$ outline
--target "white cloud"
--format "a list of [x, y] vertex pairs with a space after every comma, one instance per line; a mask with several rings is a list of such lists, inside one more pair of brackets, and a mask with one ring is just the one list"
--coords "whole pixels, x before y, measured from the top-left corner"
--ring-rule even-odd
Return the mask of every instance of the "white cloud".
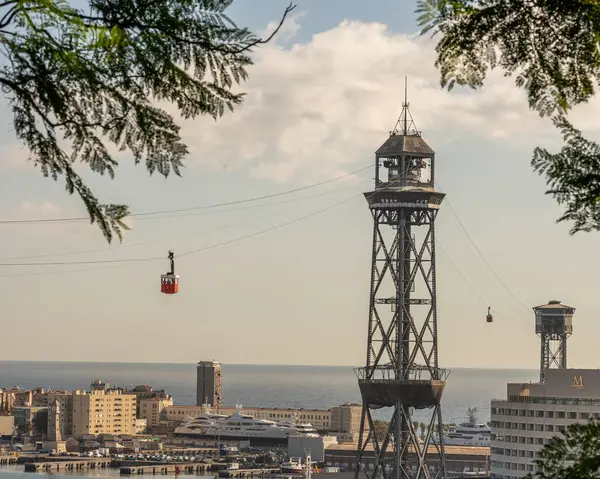
[[[305, 16], [306, 12], [301, 11], [299, 12], [290, 14], [284, 21], [276, 35], [276, 41], [286, 41], [291, 39], [297, 35], [301, 28], [299, 20]], [[258, 32], [257, 37], [265, 39], [266, 38], [273, 34], [280, 23], [280, 19], [269, 23], [264, 30]]]
[[[434, 66], [435, 59], [434, 42], [430, 38], [391, 33], [384, 24], [345, 21], [333, 29], [314, 35], [309, 42], [282, 47], [280, 43], [289, 41], [300, 29], [302, 12], [290, 17], [274, 41], [257, 49], [254, 65], [249, 69], [250, 79], [242, 88], [247, 92], [245, 103], [216, 122], [208, 116], [181, 122], [183, 135], [192, 152], [186, 164], [218, 169], [249, 168], [252, 175], [277, 181], [312, 181], [347, 173], [350, 164], [371, 159], [373, 152], [383, 141], [399, 115], [404, 94], [404, 76], [409, 77], [409, 98], [416, 125], [433, 147], [451, 139], [468, 141], [487, 140], [530, 144], [533, 137], [547, 144], [558, 136], [549, 122], [529, 111], [524, 92], [515, 87], [513, 80], [504, 78], [501, 71], [492, 72], [482, 90], [456, 89], [449, 93], [439, 87], [439, 73]], [[595, 114], [600, 103], [594, 100], [591, 104], [576, 111], [573, 117], [577, 125], [585, 126], [586, 131], [600, 131], [600, 115]], [[11, 145], [2, 155], [20, 162], [26, 157], [26, 151]], [[277, 26], [275, 22], [266, 27], [261, 36], [267, 35]]]
[[[434, 42], [428, 38], [390, 33], [385, 25], [344, 20], [337, 28], [314, 35], [309, 43], [297, 43], [286, 49], [276, 43], [263, 46], [257, 51], [255, 64], [250, 70], [250, 79], [243, 89], [248, 92], [244, 105], [216, 122], [206, 117], [184, 122], [182, 131], [192, 153], [188, 162], [218, 169], [248, 166], [255, 176], [284, 181], [299, 177], [303, 180], [330, 177], [346, 171], [349, 163], [368, 159], [393, 127], [400, 112], [404, 93], [404, 76], [409, 77], [409, 98], [416, 125], [433, 144], [449, 138], [501, 140], [516, 143], [531, 142], [532, 137], [548, 140], [556, 135], [550, 122], [529, 111], [525, 94], [499, 71], [492, 73], [481, 91], [456, 89], [450, 93], [439, 88], [439, 73], [435, 68]], [[596, 108], [593, 104], [574, 116], [577, 121], [587, 120]], [[294, 23], [290, 28], [294, 33], [300, 27]], [[600, 130], [600, 118], [594, 125]]]

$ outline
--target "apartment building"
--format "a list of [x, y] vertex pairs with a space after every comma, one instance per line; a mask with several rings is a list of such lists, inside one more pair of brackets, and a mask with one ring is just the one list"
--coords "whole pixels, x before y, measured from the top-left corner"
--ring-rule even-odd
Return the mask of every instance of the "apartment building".
[[118, 389], [97, 388], [92, 389], [89, 393], [73, 392], [72, 399], [73, 426], [72, 435], [76, 438], [86, 434], [93, 434], [136, 435], [136, 395], [124, 393]]
[[[123, 391], [127, 393], [135, 394], [137, 398], [137, 406], [136, 413], [138, 418], [142, 417], [142, 413], [141, 406], [142, 400], [149, 399], [153, 399], [157, 398], [170, 400], [171, 396], [167, 394], [164, 390], [154, 390], [151, 386], [147, 385], [139, 385], [129, 389]], [[170, 403], [172, 406], [172, 399]]]
[[545, 383], [508, 383], [507, 388], [507, 400], [491, 400], [491, 479], [518, 479], [536, 470], [534, 462], [543, 446], [549, 443], [553, 437], [564, 431], [569, 425], [594, 419], [600, 419], [600, 370], [576, 369], [547, 369], [545, 373]]
[[139, 419], [146, 419], [146, 427], [150, 429], [154, 427], [158, 426], [163, 412], [165, 408], [173, 406], [173, 402], [172, 398], [167, 396], [168, 397], [154, 397], [139, 399], [138, 400]]

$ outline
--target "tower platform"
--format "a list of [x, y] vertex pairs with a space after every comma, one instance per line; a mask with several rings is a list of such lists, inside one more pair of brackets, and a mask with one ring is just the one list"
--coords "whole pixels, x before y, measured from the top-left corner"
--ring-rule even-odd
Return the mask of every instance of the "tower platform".
[[399, 402], [403, 405], [417, 409], [425, 409], [440, 405], [444, 390], [448, 371], [438, 368], [439, 379], [420, 377], [428, 370], [421, 367], [413, 367], [408, 373], [406, 379], [400, 379], [396, 377], [396, 371], [389, 367], [378, 367], [376, 368], [361, 368], [355, 369], [363, 402], [372, 408], [393, 407]]

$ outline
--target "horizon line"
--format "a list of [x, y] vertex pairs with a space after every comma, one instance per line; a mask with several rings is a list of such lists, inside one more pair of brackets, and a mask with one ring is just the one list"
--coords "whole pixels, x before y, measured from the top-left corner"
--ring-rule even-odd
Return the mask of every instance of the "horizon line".
[[[146, 361], [100, 361], [78, 360], [40, 360], [0, 359], [0, 363], [56, 363], [79, 364], [109, 364], [152, 365], [196, 365], [198, 361], [192, 362], [168, 362]], [[262, 363], [225, 363], [221, 361], [217, 361], [224, 367], [231, 366], [253, 366], [276, 367], [300, 367], [305, 368], [309, 367], [336, 368], [359, 368], [365, 366], [353, 365], [309, 364], [284, 364]], [[442, 369], [461, 369], [484, 370], [511, 370], [526, 371], [539, 370], [535, 367], [529, 368], [503, 367], [499, 366], [479, 367], [457, 366], [447, 366]]]

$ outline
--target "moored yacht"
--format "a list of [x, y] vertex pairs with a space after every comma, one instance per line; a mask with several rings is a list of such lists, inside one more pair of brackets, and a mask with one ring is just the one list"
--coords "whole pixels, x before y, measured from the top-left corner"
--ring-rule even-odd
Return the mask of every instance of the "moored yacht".
[[460, 424], [456, 426], [451, 426], [448, 431], [444, 436], [444, 444], [449, 445], [481, 446], [490, 447], [491, 431], [488, 425], [484, 424], [478, 424], [476, 416], [477, 408], [469, 408], [467, 412], [469, 418], [468, 422]]
[[241, 408], [236, 413], [230, 416], [207, 414], [188, 420], [175, 429], [174, 434], [179, 436], [237, 440], [249, 440], [254, 443], [263, 442], [286, 443], [289, 436], [318, 436], [317, 432], [311, 424], [297, 422], [295, 418], [280, 423], [265, 419], [261, 419], [241, 413]]

